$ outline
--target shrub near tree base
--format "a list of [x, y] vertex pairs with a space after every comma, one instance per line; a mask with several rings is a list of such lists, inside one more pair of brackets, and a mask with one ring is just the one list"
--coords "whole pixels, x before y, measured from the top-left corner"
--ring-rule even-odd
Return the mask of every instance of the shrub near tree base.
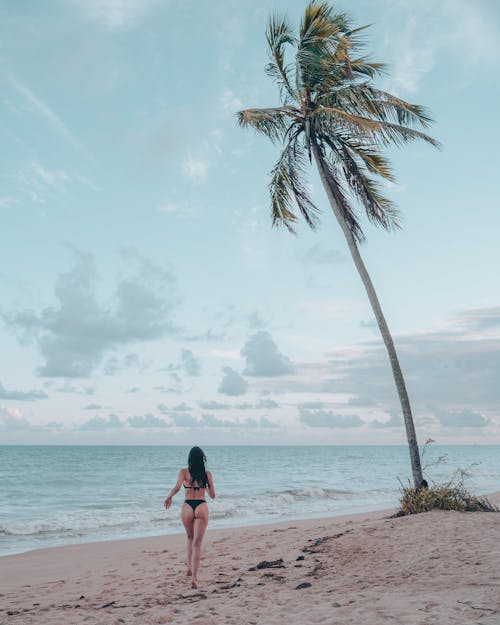
[[400, 505], [400, 509], [392, 516], [397, 517], [420, 513], [435, 509], [442, 510], [453, 510], [463, 512], [473, 512], [477, 511], [490, 512], [500, 512], [500, 510], [495, 506], [485, 497], [477, 497], [472, 495], [460, 484], [456, 486], [447, 485], [443, 486], [435, 486], [428, 488], [403, 488]]

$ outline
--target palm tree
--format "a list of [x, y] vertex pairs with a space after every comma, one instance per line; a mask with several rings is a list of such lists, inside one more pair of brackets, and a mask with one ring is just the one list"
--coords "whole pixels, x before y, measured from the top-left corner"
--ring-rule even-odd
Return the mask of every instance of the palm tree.
[[[372, 62], [361, 54], [362, 41], [359, 34], [367, 27], [353, 28], [347, 14], [335, 13], [328, 3], [314, 0], [307, 5], [297, 37], [284, 17], [271, 16], [266, 33], [270, 57], [266, 72], [279, 86], [281, 106], [272, 108], [246, 109], [237, 114], [241, 127], [250, 126], [284, 148], [271, 173], [270, 190], [273, 225], [284, 225], [291, 233], [298, 218], [294, 210], [296, 205], [307, 224], [314, 229], [318, 220], [318, 209], [311, 200], [304, 178], [306, 164], [314, 160], [333, 212], [343, 232], [356, 267], [364, 285], [388, 353], [403, 413], [415, 487], [419, 488], [423, 483], [421, 463], [409, 399], [395, 347], [373, 285], [357, 246], [366, 239], [356, 213], [356, 202], [362, 207], [372, 223], [387, 230], [399, 228], [398, 210], [384, 195], [375, 175], [389, 181], [394, 180], [388, 161], [380, 150], [391, 145], [399, 146], [419, 138], [437, 147], [438, 142], [417, 128], [427, 128], [432, 121], [423, 107], [409, 103], [376, 87], [373, 80], [384, 71], [384, 64]], [[286, 63], [286, 52], [291, 48], [295, 50], [294, 63]]]

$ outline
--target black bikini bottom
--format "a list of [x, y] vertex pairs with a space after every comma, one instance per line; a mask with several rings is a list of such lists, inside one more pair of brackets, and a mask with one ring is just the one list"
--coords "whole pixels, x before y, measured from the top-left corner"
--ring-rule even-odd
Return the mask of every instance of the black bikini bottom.
[[206, 503], [206, 501], [202, 499], [198, 500], [194, 499], [190, 500], [185, 500], [185, 504], [186, 503], [191, 506], [192, 509], [195, 510], [197, 506], [203, 503]]

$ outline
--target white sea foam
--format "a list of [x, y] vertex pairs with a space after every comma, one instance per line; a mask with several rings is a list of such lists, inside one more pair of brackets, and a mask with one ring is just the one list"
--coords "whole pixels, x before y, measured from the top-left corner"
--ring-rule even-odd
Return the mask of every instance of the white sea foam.
[[[168, 512], [162, 507], [165, 496], [174, 484], [179, 468], [185, 464], [186, 449], [173, 447], [0, 447], [0, 555], [47, 546], [87, 541], [149, 535], [183, 531], [179, 520], [183, 494], [179, 492]], [[399, 479], [406, 481], [411, 476], [407, 448], [401, 447], [216, 447], [206, 449], [216, 484], [217, 498], [209, 503], [210, 527], [224, 527], [286, 519], [324, 516], [394, 506], [399, 494]], [[452, 474], [457, 466], [465, 467], [479, 461], [472, 484], [478, 493], [498, 490], [500, 475], [500, 447], [471, 447], [437, 447], [432, 451], [436, 457], [448, 453], [448, 465], [436, 467], [435, 479]]]

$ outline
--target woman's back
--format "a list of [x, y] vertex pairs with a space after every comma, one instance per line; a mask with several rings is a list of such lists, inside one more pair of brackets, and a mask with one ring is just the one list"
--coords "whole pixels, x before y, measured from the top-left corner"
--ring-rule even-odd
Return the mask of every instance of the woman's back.
[[183, 476], [183, 486], [185, 490], [186, 499], [204, 499], [206, 490], [208, 490], [211, 497], [214, 497], [212, 477], [210, 471], [206, 471], [207, 482], [206, 486], [201, 485], [195, 479], [194, 483], [188, 467], [182, 470]]

